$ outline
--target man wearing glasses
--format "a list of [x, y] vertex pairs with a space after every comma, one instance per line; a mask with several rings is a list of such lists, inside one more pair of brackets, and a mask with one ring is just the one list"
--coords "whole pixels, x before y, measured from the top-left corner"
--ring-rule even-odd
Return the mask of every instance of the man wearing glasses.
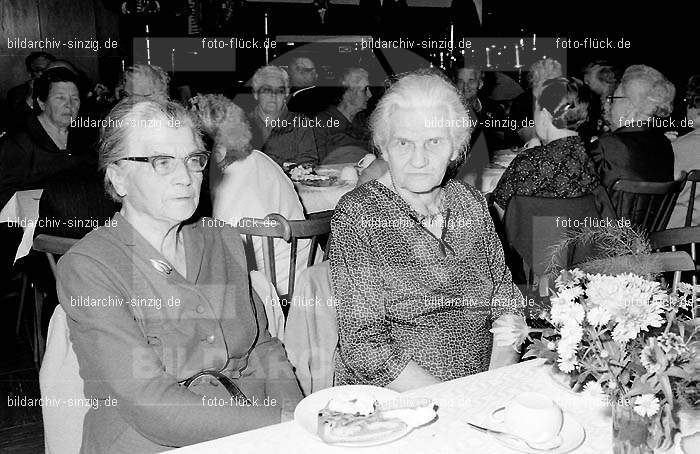
[[318, 73], [314, 63], [309, 57], [297, 57], [291, 61], [289, 66], [292, 88], [288, 103], [288, 107], [290, 111], [310, 116], [314, 115], [326, 108], [330, 103], [329, 95], [320, 87], [316, 86], [318, 79]]
[[286, 104], [286, 100], [289, 93], [289, 77], [285, 71], [277, 66], [270, 65], [259, 68], [255, 73], [252, 80], [254, 98], [257, 102], [256, 107], [247, 115], [252, 127], [253, 137], [251, 141], [252, 146], [270, 156], [278, 165], [282, 166], [286, 163], [305, 164], [318, 164], [318, 155], [313, 130], [306, 126], [309, 120], [289, 111]]

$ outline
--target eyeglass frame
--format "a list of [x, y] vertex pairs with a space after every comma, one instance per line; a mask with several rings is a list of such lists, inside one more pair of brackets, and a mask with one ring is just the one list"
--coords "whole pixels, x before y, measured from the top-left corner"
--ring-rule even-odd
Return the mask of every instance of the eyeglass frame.
[[[288, 88], [286, 87], [280, 87], [276, 89], [271, 88], [273, 87], [267, 86], [262, 86], [255, 92], [259, 95], [263, 95], [262, 94], [269, 96], [277, 95], [282, 96], [286, 96], [288, 92]], [[263, 90], [268, 90], [264, 93]]]
[[[198, 172], [203, 172], [207, 165], [210, 158], [210, 153], [199, 151], [190, 154], [180, 159], [184, 162], [185, 166], [189, 171]], [[114, 162], [118, 162], [123, 160], [135, 162], [150, 163], [155, 173], [160, 176], [166, 176], [173, 173], [176, 167], [173, 166], [171, 170], [165, 173], [160, 173], [156, 168], [155, 161], [158, 159], [167, 158], [171, 160], [177, 160], [178, 158], [168, 155], [156, 155], [152, 156], [123, 157]], [[205, 160], [200, 170], [192, 168], [187, 164], [194, 156], [204, 156]]]
[[610, 96], [606, 96], [606, 103], [611, 104], [613, 104], [615, 99], [626, 99], [630, 98], [626, 96], [622, 96], [608, 95]]

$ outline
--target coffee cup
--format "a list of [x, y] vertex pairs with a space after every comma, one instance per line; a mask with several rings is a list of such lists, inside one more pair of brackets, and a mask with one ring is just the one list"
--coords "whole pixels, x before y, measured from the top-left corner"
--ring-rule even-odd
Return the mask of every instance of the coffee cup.
[[508, 404], [493, 411], [491, 416], [493, 420], [503, 425], [504, 431], [517, 436], [531, 443], [544, 443], [552, 441], [559, 436], [563, 422], [563, 414], [561, 409], [553, 400], [542, 394], [531, 392], [525, 392], [512, 399]]

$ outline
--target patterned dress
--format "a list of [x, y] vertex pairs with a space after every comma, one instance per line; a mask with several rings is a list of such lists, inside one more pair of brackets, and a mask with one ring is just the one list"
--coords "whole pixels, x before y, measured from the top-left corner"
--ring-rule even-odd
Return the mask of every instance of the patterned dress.
[[524, 151], [513, 160], [501, 178], [493, 194], [494, 200], [501, 208], [506, 209], [511, 198], [516, 195], [533, 196], [555, 198], [569, 198], [582, 196], [591, 192], [601, 184], [593, 162], [587, 153], [582, 139], [576, 135], [556, 140], [544, 145]]
[[522, 314], [523, 296], [512, 281], [484, 199], [477, 190], [451, 179], [444, 187], [444, 208], [448, 210], [443, 237], [446, 248], [420, 224], [415, 213], [401, 197], [378, 181], [368, 183], [345, 195], [337, 206], [332, 222], [331, 275], [338, 316], [339, 348], [336, 364], [336, 384], [369, 384], [384, 386], [393, 381], [412, 359], [439, 380], [448, 380], [484, 371], [489, 366], [492, 338], [489, 329], [492, 321], [506, 313]]

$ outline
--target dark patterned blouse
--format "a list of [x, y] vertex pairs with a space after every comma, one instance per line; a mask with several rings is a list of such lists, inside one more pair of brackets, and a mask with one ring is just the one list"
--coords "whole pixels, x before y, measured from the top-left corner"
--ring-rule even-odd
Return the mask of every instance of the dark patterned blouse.
[[594, 164], [587, 153], [582, 139], [576, 135], [556, 140], [544, 145], [521, 152], [511, 163], [500, 180], [493, 194], [494, 200], [501, 208], [506, 209], [511, 198], [516, 195], [533, 196], [555, 198], [569, 198], [582, 196], [591, 192], [600, 185], [600, 180], [595, 170]]
[[345, 195], [337, 206], [332, 222], [332, 240], [330, 256], [333, 291], [337, 304], [339, 347], [336, 363], [336, 384], [369, 384], [384, 386], [393, 381], [412, 359], [439, 380], [448, 380], [488, 370], [493, 339], [489, 329], [492, 321], [506, 313], [522, 313], [523, 296], [513, 282], [483, 196], [473, 188], [451, 179], [444, 188], [444, 246], [420, 224], [415, 213], [401, 197], [378, 181], [368, 183]]

